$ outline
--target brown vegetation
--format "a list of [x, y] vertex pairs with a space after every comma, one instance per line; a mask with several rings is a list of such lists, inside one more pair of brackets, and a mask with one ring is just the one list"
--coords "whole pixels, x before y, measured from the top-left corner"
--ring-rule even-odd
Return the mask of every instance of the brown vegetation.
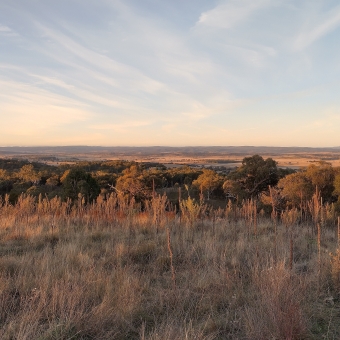
[[258, 339], [338, 339], [340, 335], [340, 293], [339, 229], [337, 216], [320, 203], [317, 196], [306, 207], [303, 220], [296, 208], [266, 217], [257, 208], [257, 200], [247, 200], [240, 207], [230, 202], [225, 209], [213, 210], [203, 202], [197, 202], [190, 198], [181, 201], [182, 212], [178, 212], [165, 197], [154, 194], [150, 201], [137, 203], [120, 194], [112, 194], [86, 205], [80, 199], [75, 205], [69, 200], [36, 198], [21, 195], [15, 205], [10, 205], [7, 196], [0, 205], [0, 338], [5, 339]]

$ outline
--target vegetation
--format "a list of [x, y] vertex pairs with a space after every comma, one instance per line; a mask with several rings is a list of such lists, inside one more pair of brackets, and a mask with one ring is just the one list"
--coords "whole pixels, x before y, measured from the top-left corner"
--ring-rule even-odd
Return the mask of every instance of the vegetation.
[[[0, 172], [0, 183], [10, 183], [9, 187], [4, 186], [0, 200], [0, 339], [250, 339], [340, 339], [340, 259], [339, 170], [322, 163], [293, 174], [282, 173], [273, 160], [261, 160], [260, 155], [244, 161], [241, 169], [226, 175], [186, 168], [168, 170], [161, 166], [130, 163], [103, 163], [53, 167], [36, 164], [17, 164], [11, 159], [11, 168], [4, 166]], [[232, 198], [228, 191], [233, 184], [238, 190]]]
[[96, 180], [88, 173], [79, 168], [73, 168], [66, 172], [63, 182], [63, 192], [64, 198], [69, 198], [76, 201], [79, 197], [85, 201], [83, 202], [91, 202], [99, 196], [100, 190], [99, 186]]

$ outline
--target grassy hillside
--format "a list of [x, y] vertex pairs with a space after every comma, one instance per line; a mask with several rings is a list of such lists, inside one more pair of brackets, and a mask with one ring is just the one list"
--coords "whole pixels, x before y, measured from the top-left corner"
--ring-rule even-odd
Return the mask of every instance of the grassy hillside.
[[298, 222], [298, 210], [288, 210], [280, 216], [264, 217], [256, 209], [256, 202], [248, 201], [241, 207], [229, 205], [225, 210], [212, 210], [189, 199], [182, 202], [180, 214], [174, 210], [164, 197], [158, 196], [144, 206], [112, 194], [107, 200], [100, 199], [91, 205], [73, 204], [56, 198], [35, 200], [32, 196], [21, 196], [14, 206], [3, 200], [0, 205], [0, 339], [11, 339], [203, 339], [340, 339], [340, 256], [337, 217], [328, 215], [326, 210], [321, 210], [311, 218]]

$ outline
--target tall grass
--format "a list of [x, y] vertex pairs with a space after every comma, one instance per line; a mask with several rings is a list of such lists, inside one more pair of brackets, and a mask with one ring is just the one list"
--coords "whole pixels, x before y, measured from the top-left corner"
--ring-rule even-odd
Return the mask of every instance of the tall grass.
[[[0, 203], [0, 339], [236, 339], [340, 339], [339, 298], [340, 267], [338, 241], [337, 216], [326, 217], [330, 207], [313, 205], [319, 209], [318, 215], [314, 214], [302, 221], [298, 210], [285, 210], [276, 218], [267, 218], [257, 208], [256, 201], [246, 201], [241, 207], [229, 203], [225, 210], [213, 210], [202, 202], [181, 199], [180, 213], [162, 196], [155, 195], [152, 201], [139, 203], [120, 195], [114, 194], [85, 206], [80, 199], [77, 204], [57, 198], [51, 200], [41, 197], [36, 201], [30, 196], [21, 196], [16, 205], [9, 205], [7, 197]], [[320, 224], [319, 232], [313, 228]]]

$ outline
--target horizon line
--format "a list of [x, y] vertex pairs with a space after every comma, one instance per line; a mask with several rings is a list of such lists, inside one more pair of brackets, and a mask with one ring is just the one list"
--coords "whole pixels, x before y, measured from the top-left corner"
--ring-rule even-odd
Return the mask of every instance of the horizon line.
[[162, 148], [190, 148], [194, 147], [199, 148], [212, 148], [216, 147], [223, 148], [240, 148], [244, 147], [257, 148], [298, 148], [321, 149], [339, 149], [340, 146], [286, 146], [264, 145], [183, 145], [179, 146], [169, 145], [112, 145], [95, 145], [73, 144], [68, 145], [12, 145], [8, 146], [0, 145], [0, 148], [54, 148], [77, 147], [100, 148], [157, 148], [155, 147]]

